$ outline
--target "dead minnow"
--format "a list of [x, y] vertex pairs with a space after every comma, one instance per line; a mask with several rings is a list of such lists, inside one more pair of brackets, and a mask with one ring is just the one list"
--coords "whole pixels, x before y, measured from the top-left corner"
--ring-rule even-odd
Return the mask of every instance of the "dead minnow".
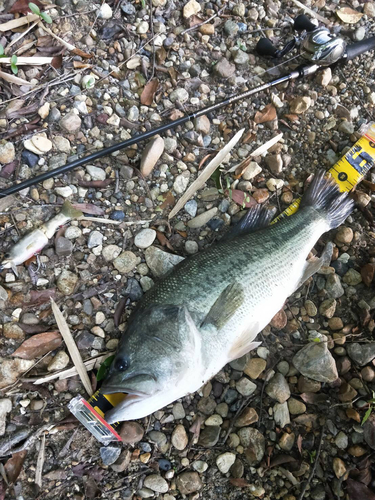
[[329, 244], [323, 258], [306, 261], [309, 252], [323, 233], [340, 225], [352, 211], [354, 204], [346, 193], [340, 194], [339, 188], [332, 179], [325, 178], [323, 172], [319, 172], [312, 181], [302, 199], [299, 210], [293, 215], [269, 226], [270, 211], [259, 206], [250, 210], [225, 239], [206, 250], [183, 261], [168, 275], [146, 293], [129, 319], [128, 326], [102, 388], [104, 395], [119, 392], [129, 393], [125, 400], [106, 414], [106, 421], [111, 422], [141, 418], [188, 394], [196, 391], [231, 361], [240, 357], [259, 345], [254, 339], [282, 307], [285, 301], [299, 286], [322, 266], [330, 261], [333, 245]]
[[63, 205], [60, 213], [55, 216], [51, 219], [27, 234], [23, 237], [5, 254], [0, 266], [0, 272], [4, 269], [12, 268], [12, 269], [16, 274], [16, 266], [20, 265], [39, 252], [46, 246], [55, 233], [57, 229], [71, 220], [82, 216], [84, 214], [79, 210], [75, 209], [67, 199]]

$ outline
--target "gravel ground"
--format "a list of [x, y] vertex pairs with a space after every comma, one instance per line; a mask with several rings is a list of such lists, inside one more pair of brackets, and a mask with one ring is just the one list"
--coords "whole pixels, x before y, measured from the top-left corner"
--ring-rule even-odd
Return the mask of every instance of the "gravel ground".
[[[315, 77], [285, 85], [189, 123], [147, 143], [134, 146], [0, 202], [0, 252], [5, 252], [21, 235], [57, 214], [64, 200], [89, 205], [86, 209], [117, 224], [75, 220], [61, 229], [36, 259], [18, 267], [18, 276], [8, 269], [0, 273], [0, 438], [1, 474], [11, 482], [5, 494], [5, 478], [0, 484], [0, 499], [120, 498], [196, 499], [365, 500], [375, 499], [375, 480], [372, 476], [375, 421], [371, 413], [375, 389], [374, 288], [375, 255], [373, 217], [375, 174], [356, 190], [357, 208], [344, 225], [316, 244], [317, 253], [329, 238], [336, 244], [332, 264], [306, 282], [259, 335], [263, 346], [227, 366], [201, 390], [137, 422], [125, 422], [119, 430], [125, 444], [102, 447], [70, 414], [66, 403], [84, 389], [77, 376], [34, 385], [35, 379], [72, 366], [66, 347], [53, 332], [44, 342], [24, 346], [23, 358], [11, 355], [26, 340], [57, 329], [48, 298], [52, 295], [65, 316], [84, 360], [114, 350], [136, 303], [158, 278], [180, 260], [214, 243], [242, 213], [245, 204], [268, 203], [281, 211], [302, 193], [305, 179], [319, 167], [330, 168], [358, 138], [358, 127], [374, 118], [375, 93], [373, 52], [337, 69], [327, 69]], [[246, 3], [158, 0], [97, 5], [84, 0], [58, 0], [50, 12], [53, 33], [82, 51], [71, 52], [40, 28], [34, 28], [12, 47], [11, 54], [55, 56], [54, 67], [19, 66], [18, 77], [41, 86], [38, 90], [6, 83], [0, 89], [0, 188], [31, 177], [163, 123], [289, 71], [301, 62], [297, 57], [280, 68], [252, 53], [261, 29], [279, 46], [290, 37], [290, 21], [300, 12], [293, 2], [272, 0]], [[330, 21], [349, 43], [370, 36], [375, 26], [375, 3], [352, 0], [351, 7], [365, 15], [353, 25], [340, 22], [335, 13], [345, 2], [320, 0], [308, 4]], [[223, 163], [220, 176], [208, 181], [169, 223], [168, 214], [208, 160], [243, 126], [246, 133]], [[263, 157], [254, 157], [239, 171], [227, 173], [280, 131], [284, 137]], [[0, 6], [0, 24], [18, 16], [8, 12], [13, 2]], [[5, 47], [19, 35], [11, 31], [0, 34], [0, 43]], [[43, 464], [41, 474], [37, 465], [38, 455]]]

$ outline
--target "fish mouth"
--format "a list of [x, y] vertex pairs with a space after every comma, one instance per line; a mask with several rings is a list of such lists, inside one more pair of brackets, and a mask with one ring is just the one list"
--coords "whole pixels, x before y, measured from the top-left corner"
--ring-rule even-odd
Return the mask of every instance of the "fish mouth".
[[[127, 377], [120, 379], [118, 374], [114, 374], [104, 381], [101, 387], [101, 391], [105, 394], [124, 393], [141, 398], [150, 397], [155, 390], [156, 386], [157, 380], [155, 376], [151, 374], [147, 373], [138, 373]], [[152, 391], [143, 390], [137, 386], [145, 382], [151, 382], [155, 386]]]

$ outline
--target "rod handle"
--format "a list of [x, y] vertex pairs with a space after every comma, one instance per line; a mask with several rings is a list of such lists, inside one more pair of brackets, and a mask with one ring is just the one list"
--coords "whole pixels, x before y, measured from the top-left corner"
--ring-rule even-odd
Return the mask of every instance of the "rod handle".
[[268, 38], [260, 38], [257, 44], [255, 49], [259, 55], [263, 56], [267, 56], [276, 57], [277, 49]]
[[297, 31], [302, 31], [306, 30], [308, 32], [314, 31], [317, 27], [314, 23], [310, 21], [310, 20], [306, 15], [302, 14], [298, 16], [297, 16], [294, 22], [294, 29]]
[[360, 55], [371, 50], [375, 49], [375, 36], [374, 36], [372, 37], [371, 37], [361, 41], [347, 46], [346, 50], [347, 60], [351, 60]]

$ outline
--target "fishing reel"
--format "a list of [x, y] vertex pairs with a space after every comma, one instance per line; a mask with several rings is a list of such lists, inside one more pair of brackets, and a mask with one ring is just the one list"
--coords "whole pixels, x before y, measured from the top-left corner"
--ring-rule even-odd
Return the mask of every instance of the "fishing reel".
[[300, 47], [301, 56], [305, 59], [320, 66], [328, 66], [333, 64], [345, 57], [347, 45], [344, 40], [333, 35], [328, 28], [319, 26], [315, 20], [311, 21], [306, 15], [299, 15], [294, 22], [294, 29], [300, 33], [287, 43], [284, 48], [278, 50], [268, 38], [261, 38], [256, 45], [256, 50], [259, 55], [280, 58], [284, 56], [297, 46]]

